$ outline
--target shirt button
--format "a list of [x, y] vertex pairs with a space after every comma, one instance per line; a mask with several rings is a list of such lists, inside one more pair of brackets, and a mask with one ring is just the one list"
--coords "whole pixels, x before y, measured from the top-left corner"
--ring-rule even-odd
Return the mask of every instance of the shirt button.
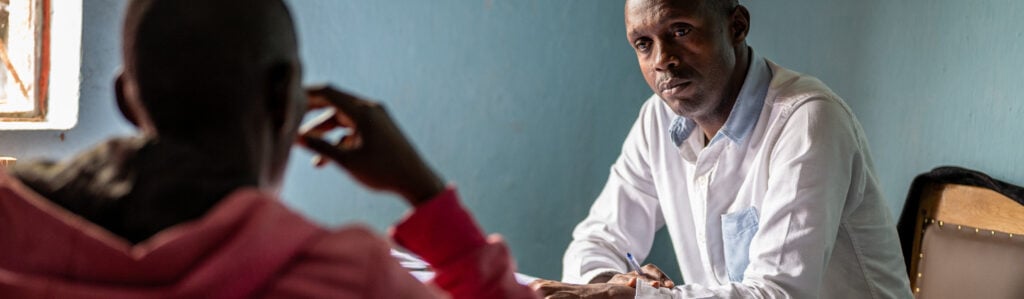
[[697, 182], [698, 186], [703, 187], [707, 184], [707, 177], [705, 176], [701, 176], [697, 178]]
[[698, 243], [703, 244], [705, 244], [706, 240], [705, 239], [705, 235], [702, 233], [698, 233], [697, 235], [697, 239]]

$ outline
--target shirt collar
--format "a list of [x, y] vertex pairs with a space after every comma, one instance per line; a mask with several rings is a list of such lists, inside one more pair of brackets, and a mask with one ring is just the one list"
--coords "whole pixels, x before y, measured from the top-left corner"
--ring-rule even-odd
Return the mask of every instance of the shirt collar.
[[[735, 143], [741, 142], [753, 129], [759, 117], [773, 74], [766, 61], [750, 48], [751, 58], [746, 77], [732, 109], [723, 127], [714, 137], [709, 144], [715, 142], [723, 136]], [[698, 126], [695, 121], [678, 115], [670, 128], [670, 135], [674, 143], [679, 147], [687, 139]]]

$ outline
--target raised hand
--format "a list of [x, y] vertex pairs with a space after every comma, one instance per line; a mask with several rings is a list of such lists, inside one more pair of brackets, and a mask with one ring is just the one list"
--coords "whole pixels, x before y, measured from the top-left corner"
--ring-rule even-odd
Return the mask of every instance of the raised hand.
[[[304, 125], [300, 131], [299, 143], [319, 154], [318, 166], [324, 165], [328, 160], [337, 162], [361, 183], [372, 189], [398, 193], [412, 205], [417, 205], [431, 198], [445, 189], [444, 183], [423, 160], [394, 123], [381, 104], [354, 96], [327, 86], [306, 89], [309, 96], [309, 110], [330, 108], [311, 122]], [[322, 138], [326, 133], [339, 128], [346, 128], [350, 130], [348, 135], [333, 143]]]

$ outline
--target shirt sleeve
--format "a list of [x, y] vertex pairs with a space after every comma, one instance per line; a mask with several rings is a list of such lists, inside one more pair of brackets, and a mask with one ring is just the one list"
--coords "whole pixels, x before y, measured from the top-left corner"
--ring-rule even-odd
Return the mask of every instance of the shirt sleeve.
[[535, 298], [536, 294], [528, 288], [518, 283], [514, 277], [515, 267], [507, 247], [499, 236], [495, 236], [485, 239], [480, 229], [470, 215], [459, 203], [456, 191], [450, 187], [436, 197], [418, 207], [392, 230], [392, 237], [398, 244], [419, 255], [432, 266], [437, 274], [431, 282], [455, 298]]
[[592, 206], [587, 217], [574, 228], [572, 241], [568, 247], [563, 258], [563, 281], [580, 284], [587, 283], [600, 274], [608, 272], [627, 273], [626, 252], [631, 253], [639, 260], [644, 260], [650, 251], [657, 230], [664, 226], [664, 221], [657, 198], [650, 167], [647, 138], [648, 124], [653, 112], [651, 105], [660, 103], [658, 99], [647, 102], [624, 142], [621, 154], [611, 169], [606, 185]]
[[852, 116], [843, 105], [830, 99], [811, 99], [794, 109], [772, 151], [767, 192], [760, 213], [760, 228], [751, 241], [748, 264], [742, 282], [711, 286], [688, 284], [669, 290], [641, 286], [637, 291], [637, 298], [818, 298], [834, 243], [840, 228], [840, 219], [849, 194], [859, 192], [851, 183], [853, 176], [864, 175], [864, 164], [858, 136], [854, 126]]

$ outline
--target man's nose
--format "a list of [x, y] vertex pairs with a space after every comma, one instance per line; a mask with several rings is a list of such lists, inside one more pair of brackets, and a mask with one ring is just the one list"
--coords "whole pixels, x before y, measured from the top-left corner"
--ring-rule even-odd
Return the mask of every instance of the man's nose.
[[654, 69], [657, 71], [665, 71], [670, 70], [676, 68], [679, 64], [679, 59], [678, 55], [674, 54], [673, 48], [669, 45], [665, 45], [664, 43], [657, 43], [655, 51]]

